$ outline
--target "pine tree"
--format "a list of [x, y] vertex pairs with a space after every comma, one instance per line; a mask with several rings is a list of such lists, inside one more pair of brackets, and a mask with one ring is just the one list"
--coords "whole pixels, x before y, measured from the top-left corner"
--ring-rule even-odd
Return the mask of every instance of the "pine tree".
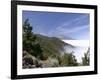
[[86, 53], [84, 53], [84, 57], [82, 59], [82, 65], [85, 66], [90, 64], [90, 57], [89, 52], [90, 54], [90, 49], [89, 47]]
[[23, 25], [23, 52], [25, 50], [26, 51], [34, 56], [38, 58], [40, 58], [41, 55], [42, 57], [42, 50], [40, 45], [39, 42], [36, 41], [36, 36], [32, 31], [33, 28], [32, 27], [29, 22], [29, 19], [26, 19]]

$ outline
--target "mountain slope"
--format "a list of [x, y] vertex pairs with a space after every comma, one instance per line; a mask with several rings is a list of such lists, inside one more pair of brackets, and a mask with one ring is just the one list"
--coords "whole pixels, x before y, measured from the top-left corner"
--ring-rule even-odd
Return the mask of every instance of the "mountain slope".
[[60, 55], [62, 51], [63, 53], [65, 50], [64, 51], [65, 47], [64, 49], [65, 46], [72, 48], [73, 48], [75, 47], [69, 44], [64, 42], [58, 38], [54, 37], [49, 37], [38, 34], [36, 34], [37, 38], [36, 40], [37, 40], [42, 48], [43, 52], [43, 54], [50, 56], [55, 55]]

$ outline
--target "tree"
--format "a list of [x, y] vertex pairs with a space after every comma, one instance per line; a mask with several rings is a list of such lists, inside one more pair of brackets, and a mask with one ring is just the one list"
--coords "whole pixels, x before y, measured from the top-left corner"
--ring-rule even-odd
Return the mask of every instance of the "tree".
[[77, 60], [76, 59], [74, 54], [73, 56], [73, 52], [69, 54], [68, 57], [68, 62], [69, 66], [78, 66]]
[[36, 57], [40, 58], [40, 57], [42, 54], [42, 49], [39, 43], [39, 42], [36, 41], [36, 36], [32, 31], [33, 28], [32, 27], [29, 22], [29, 19], [26, 19], [23, 25], [23, 52], [24, 50]]
[[84, 57], [82, 57], [82, 65], [84, 65], [85, 66], [90, 64], [90, 57], [89, 52], [90, 54], [90, 49], [89, 47], [86, 53], [84, 53]]
[[60, 60], [61, 62], [61, 66], [78, 66], [77, 60], [76, 59], [74, 55], [73, 56], [73, 52], [71, 53], [66, 53], [62, 56]]

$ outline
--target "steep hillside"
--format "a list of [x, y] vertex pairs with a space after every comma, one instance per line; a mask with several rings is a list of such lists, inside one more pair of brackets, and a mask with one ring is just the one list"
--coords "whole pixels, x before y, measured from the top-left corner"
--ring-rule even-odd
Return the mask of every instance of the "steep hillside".
[[36, 41], [38, 41], [43, 50], [43, 53], [50, 56], [53, 55], [57, 55], [62, 54], [60, 53], [66, 51], [64, 50], [65, 48], [64, 49], [65, 45], [67, 47], [73, 48], [75, 47], [69, 44], [64, 42], [58, 38], [54, 37], [49, 37], [38, 34], [36, 34], [37, 38]]
[[[75, 47], [69, 44], [64, 42], [58, 38], [56, 37], [50, 37], [38, 34], [36, 34], [33, 32], [32, 31], [33, 28], [32, 27], [28, 21], [28, 19], [24, 22], [23, 27], [23, 62], [22, 60], [23, 67], [24, 69], [31, 68], [38, 68], [51, 67], [72, 66], [77, 66], [78, 64], [76, 59], [72, 52], [71, 53], [67, 53], [67, 50], [65, 50], [65, 46], [66, 47], [70, 49], [75, 48]], [[62, 54], [63, 52], [63, 56]]]

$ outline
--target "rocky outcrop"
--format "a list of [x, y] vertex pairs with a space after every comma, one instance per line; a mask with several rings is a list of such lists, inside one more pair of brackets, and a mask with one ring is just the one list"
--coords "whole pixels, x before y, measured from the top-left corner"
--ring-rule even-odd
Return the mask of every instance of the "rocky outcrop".
[[34, 56], [33, 56], [26, 51], [23, 51], [23, 69], [37, 68], [42, 68], [46, 67], [44, 68], [49, 67], [58, 67], [59, 65], [59, 63], [57, 59], [56, 58], [52, 58], [50, 57], [46, 60], [40, 60], [38, 59]]
[[34, 56], [33, 56], [27, 52], [25, 50], [23, 53], [23, 67], [24, 69], [28, 68], [32, 68], [41, 67], [41, 65], [39, 63], [38, 59]]

